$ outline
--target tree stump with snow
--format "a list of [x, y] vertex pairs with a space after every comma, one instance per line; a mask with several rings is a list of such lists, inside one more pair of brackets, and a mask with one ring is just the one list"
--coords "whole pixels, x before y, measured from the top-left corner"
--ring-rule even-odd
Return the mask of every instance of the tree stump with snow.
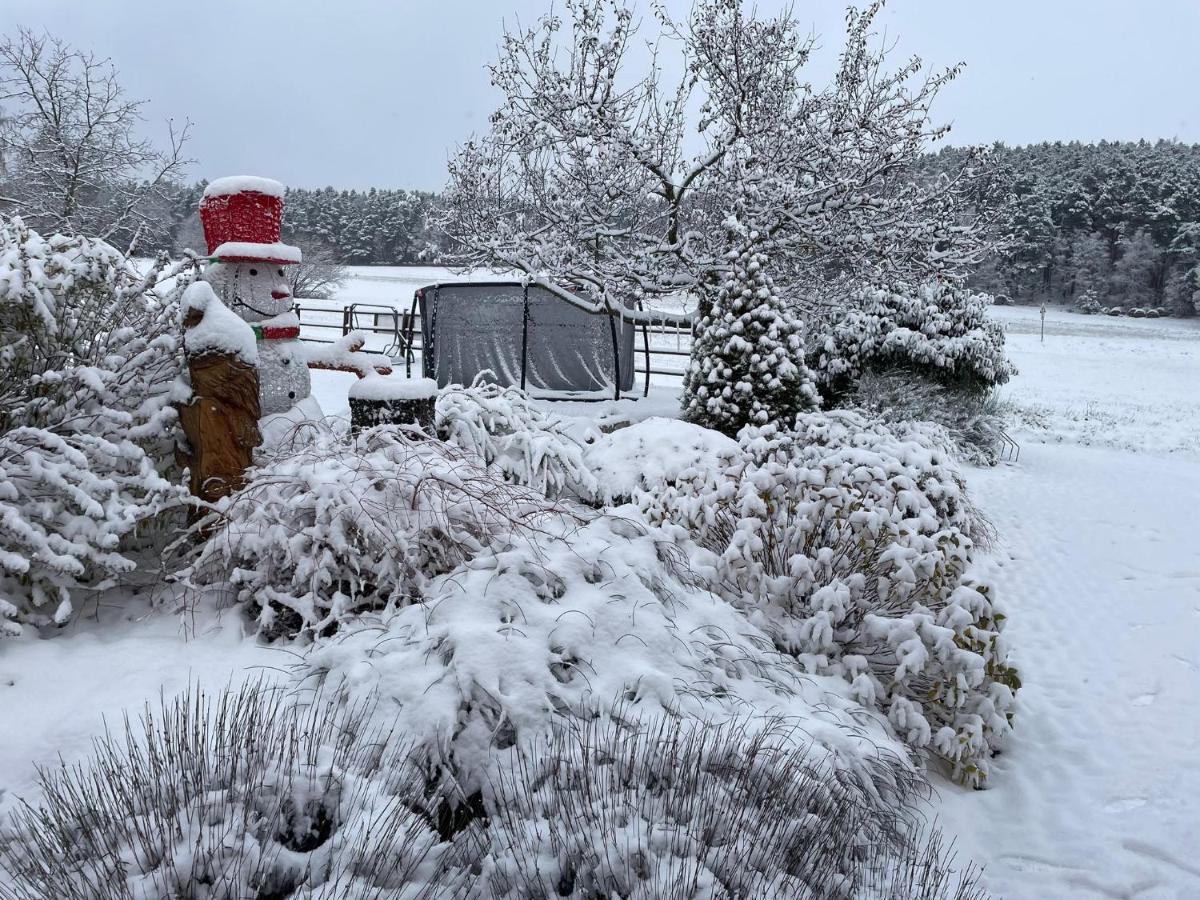
[[252, 329], [219, 301], [208, 284], [199, 281], [186, 289], [181, 301], [184, 331], [183, 340], [191, 386], [191, 398], [177, 407], [187, 446], [177, 451], [177, 461], [190, 469], [190, 490], [194, 496], [211, 503], [240, 489], [245, 484], [245, 473], [252, 462], [253, 449], [261, 443], [259, 385], [256, 341]]
[[352, 432], [356, 433], [380, 425], [418, 426], [428, 434], [433, 434], [436, 396], [438, 391], [436, 381], [427, 378], [407, 379], [370, 375], [353, 384], [349, 393]]

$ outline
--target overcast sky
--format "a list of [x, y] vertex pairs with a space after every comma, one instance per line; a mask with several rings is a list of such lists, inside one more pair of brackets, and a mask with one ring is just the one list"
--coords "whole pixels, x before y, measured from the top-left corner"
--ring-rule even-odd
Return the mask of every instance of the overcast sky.
[[[494, 58], [504, 20], [531, 23], [550, 7], [550, 0], [212, 0], [183, 4], [167, 0], [0, 0], [0, 28], [5, 34], [18, 24], [44, 30], [114, 60], [131, 95], [149, 100], [150, 134], [169, 116], [192, 120], [192, 176], [209, 179], [227, 174], [262, 174], [299, 186], [439, 188], [444, 183], [446, 154], [457, 144], [485, 126], [496, 99], [483, 66]], [[934, 119], [953, 123], [952, 143], [1161, 138], [1200, 142], [1200, 0], [892, 0], [880, 19], [900, 58], [916, 52], [938, 67], [964, 60], [966, 72], [939, 99]], [[795, 13], [820, 36], [828, 58], [837, 51], [844, 2], [796, 0]], [[823, 84], [831, 59], [816, 62], [813, 80]], [[668, 0], [667, 6], [682, 16], [691, 0]], [[760, 11], [777, 10], [781, 0], [758, 0]]]

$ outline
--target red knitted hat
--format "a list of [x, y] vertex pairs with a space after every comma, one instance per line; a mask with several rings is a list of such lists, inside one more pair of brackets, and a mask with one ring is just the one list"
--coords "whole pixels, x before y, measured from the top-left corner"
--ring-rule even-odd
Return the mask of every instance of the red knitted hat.
[[251, 176], [233, 176], [216, 180], [208, 185], [199, 207], [209, 256], [223, 262], [267, 262], [275, 264], [296, 264], [301, 262], [301, 250], [280, 242], [284, 188], [278, 181]]

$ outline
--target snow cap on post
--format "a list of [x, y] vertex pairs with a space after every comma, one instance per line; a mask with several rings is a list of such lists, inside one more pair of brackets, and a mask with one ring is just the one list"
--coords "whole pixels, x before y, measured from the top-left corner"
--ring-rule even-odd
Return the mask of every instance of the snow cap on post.
[[207, 186], [200, 204], [200, 213], [209, 255], [218, 261], [230, 263], [259, 262], [287, 265], [302, 262], [300, 249], [280, 243], [284, 187], [278, 181], [252, 176], [232, 176], [215, 180]]

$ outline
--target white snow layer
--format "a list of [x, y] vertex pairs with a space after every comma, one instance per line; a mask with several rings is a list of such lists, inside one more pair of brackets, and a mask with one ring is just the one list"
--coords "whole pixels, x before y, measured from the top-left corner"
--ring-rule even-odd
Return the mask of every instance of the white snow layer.
[[216, 179], [207, 186], [204, 192], [205, 197], [223, 196], [252, 191], [274, 197], [284, 197], [285, 189], [283, 184], [275, 180], [258, 176], [238, 175], [224, 177]]
[[349, 398], [376, 401], [403, 401], [432, 398], [437, 395], [439, 389], [435, 380], [428, 378], [418, 378], [410, 379], [393, 376], [386, 376], [372, 374], [359, 380], [349, 388]]
[[230, 310], [216, 295], [208, 283], [197, 281], [186, 289], [181, 299], [181, 313], [185, 320], [190, 312], [199, 311], [203, 315], [198, 324], [184, 330], [184, 346], [189, 355], [215, 354], [232, 356], [249, 365], [255, 365], [258, 359], [256, 339], [252, 327]]
[[739, 453], [738, 442], [718, 432], [675, 419], [652, 417], [625, 428], [620, 428], [600, 438], [585, 451], [585, 463], [595, 476], [602, 494], [610, 499], [629, 498], [639, 485], [670, 483], [704, 468], [712, 469], [724, 464], [721, 459]]
[[231, 261], [244, 260], [257, 260], [287, 264], [298, 264], [302, 262], [302, 253], [299, 248], [281, 243], [262, 243], [230, 241], [217, 246], [210, 258]]
[[1195, 535], [1196, 502], [1200, 493], [1200, 322], [1114, 319], [1050, 310], [1043, 344], [1036, 307], [991, 310], [1006, 326], [1009, 352], [1020, 373], [1002, 392], [1027, 424], [1014, 434], [1023, 446], [1019, 464], [968, 470], [969, 487], [1002, 536], [991, 580], [1011, 605], [1006, 634], [1023, 677], [1014, 736], [1006, 753], [994, 760], [989, 791], [973, 792], [940, 781], [940, 822], [956, 839], [958, 852], [983, 864], [986, 887], [1005, 898], [1200, 898], [1200, 663], [1200, 558]]

